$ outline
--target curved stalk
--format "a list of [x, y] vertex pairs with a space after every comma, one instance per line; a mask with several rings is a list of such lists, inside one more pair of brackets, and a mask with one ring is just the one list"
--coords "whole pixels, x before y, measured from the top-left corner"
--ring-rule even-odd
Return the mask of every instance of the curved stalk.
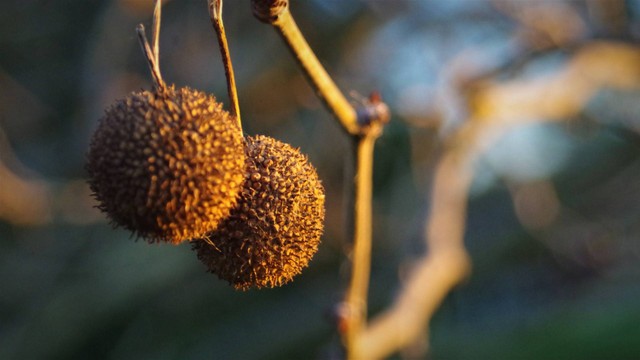
[[355, 359], [359, 358], [355, 344], [358, 336], [366, 328], [367, 308], [367, 298], [369, 285], [371, 256], [372, 230], [372, 187], [374, 146], [380, 131], [370, 131], [367, 135], [360, 137], [354, 137], [353, 146], [355, 174], [353, 181], [353, 238], [351, 258], [351, 276], [345, 300], [345, 305], [348, 310], [344, 325], [343, 342], [347, 350], [348, 359]]
[[317, 96], [325, 103], [326, 107], [330, 110], [346, 132], [352, 135], [357, 135], [361, 132], [357, 120], [357, 115], [355, 110], [328, 74], [317, 58], [297, 26], [287, 6], [271, 24], [272, 24], [283, 39], [295, 57], [312, 86], [313, 86]]
[[145, 55], [149, 68], [154, 81], [154, 84], [157, 90], [161, 90], [166, 88], [166, 84], [162, 78], [158, 62], [151, 47], [148, 42], [145, 31], [144, 25], [140, 24], [136, 28], [137, 33], [139, 42]]
[[154, 81], [154, 84], [157, 90], [162, 90], [166, 88], [166, 84], [162, 78], [162, 77], [159, 65], [159, 38], [161, 18], [161, 10], [162, 0], [156, 0], [154, 9], [152, 27], [152, 46], [150, 46], [146, 35], [144, 25], [140, 23], [136, 28], [139, 43], [144, 53]]
[[210, 19], [215, 30], [225, 72], [228, 94], [230, 102], [230, 113], [235, 116], [239, 127], [242, 128], [239, 102], [234, 72], [231, 59], [225, 30], [222, 18], [222, 12], [223, 0], [208, 0]]

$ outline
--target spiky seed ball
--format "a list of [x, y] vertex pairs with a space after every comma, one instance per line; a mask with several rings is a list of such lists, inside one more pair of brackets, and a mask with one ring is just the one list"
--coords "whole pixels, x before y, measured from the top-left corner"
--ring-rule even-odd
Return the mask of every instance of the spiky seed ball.
[[238, 204], [216, 230], [208, 234], [208, 238], [192, 243], [199, 259], [207, 266], [209, 271], [226, 280], [237, 289], [259, 288], [279, 286], [288, 282], [306, 266], [317, 250], [323, 230], [324, 214], [324, 190], [315, 169], [300, 151], [287, 144], [266, 136], [246, 137], [245, 151], [247, 158], [245, 180]]
[[226, 112], [213, 96], [188, 88], [176, 89], [172, 86], [153, 91], [134, 92], [108, 108], [91, 140], [87, 162], [90, 186], [100, 206], [115, 226], [122, 226], [150, 242], [161, 241], [176, 243], [202, 236], [216, 227], [236, 203], [243, 179], [245, 158], [242, 133], [234, 118]]

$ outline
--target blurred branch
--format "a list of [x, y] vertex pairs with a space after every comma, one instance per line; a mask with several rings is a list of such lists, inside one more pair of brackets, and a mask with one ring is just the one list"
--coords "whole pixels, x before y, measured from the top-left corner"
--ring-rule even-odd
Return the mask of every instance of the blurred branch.
[[539, 49], [541, 48], [565, 46], [586, 37], [588, 27], [574, 6], [569, 3], [560, 1], [549, 1], [539, 2], [529, 1], [525, 2], [521, 1], [493, 0], [494, 8], [518, 22], [521, 26], [518, 30], [518, 35], [529, 48]]
[[429, 219], [425, 227], [424, 235], [429, 251], [416, 265], [401, 293], [390, 308], [376, 317], [365, 331], [360, 334], [356, 343], [357, 351], [363, 359], [372, 359], [383, 358], [412, 343], [423, 331], [428, 322], [451, 289], [466, 277], [470, 269], [470, 261], [463, 243], [469, 186], [473, 175], [469, 156], [457, 148], [451, 148], [443, 154], [436, 168], [434, 183], [432, 189], [432, 200]]
[[627, 35], [627, 33], [629, 18], [626, 7], [627, 6], [624, 0], [588, 0], [586, 4], [588, 11], [590, 17], [596, 25], [599, 31], [605, 35], [623, 36]]
[[2, 179], [2, 186], [0, 186], [0, 218], [4, 219], [10, 223], [18, 225], [40, 225], [50, 222], [52, 216], [51, 209], [52, 197], [51, 190], [47, 183], [40, 180], [24, 179], [13, 173], [5, 164], [0, 161], [0, 179]]
[[[82, 223], [102, 221], [93, 207], [93, 202], [89, 195], [89, 189], [83, 180], [71, 181], [58, 185], [35, 176], [28, 178], [17, 173], [11, 168], [26, 169], [16, 158], [1, 127], [0, 129], [0, 178], [2, 185], [0, 189], [0, 218], [14, 225], [23, 226], [44, 225], [52, 222], [59, 218], [66, 222]], [[15, 165], [10, 167], [9, 164]]]
[[598, 42], [594, 41], [578, 50], [561, 68], [551, 74], [543, 75], [531, 79], [503, 81], [489, 80], [474, 85], [468, 99], [473, 120], [489, 124], [501, 124], [506, 125], [534, 121], [557, 121], [576, 116], [599, 89], [606, 87], [624, 89], [634, 88], [640, 86], [640, 48], [628, 44], [613, 42]]
[[351, 137], [355, 160], [353, 186], [350, 207], [352, 224], [349, 225], [352, 233], [351, 276], [344, 303], [347, 310], [340, 329], [348, 359], [361, 359], [362, 355], [356, 344], [357, 339], [366, 326], [367, 298], [370, 274], [371, 248], [371, 230], [373, 159], [375, 141], [381, 135], [383, 127], [389, 120], [390, 112], [377, 93], [373, 93], [370, 98], [363, 101], [357, 110], [350, 104], [321, 64], [308, 44], [296, 24], [289, 10], [289, 1], [261, 0], [252, 0], [252, 9], [255, 16], [260, 20], [273, 26], [281, 36], [293, 54], [316, 93], [343, 128]]
[[[464, 246], [468, 200], [476, 160], [488, 147], [511, 127], [527, 123], [575, 118], [598, 90], [604, 87], [627, 88], [640, 85], [640, 51], [635, 46], [608, 42], [592, 42], [577, 50], [568, 61], [555, 72], [533, 78], [500, 81], [495, 77], [472, 76], [452, 86], [465, 88], [451, 94], [463, 97], [468, 115], [464, 123], [448, 135], [445, 146], [436, 166], [431, 191], [430, 214], [426, 222], [424, 236], [428, 251], [418, 262], [398, 297], [390, 307], [366, 325], [366, 294], [368, 287], [370, 252], [370, 179], [362, 179], [370, 176], [373, 141], [367, 145], [367, 136], [353, 137], [357, 141], [356, 202], [354, 211], [358, 218], [354, 227], [354, 247], [352, 277], [346, 301], [346, 317], [341, 325], [349, 359], [372, 359], [383, 358], [413, 343], [421, 334], [448, 293], [468, 275], [472, 265]], [[288, 1], [252, 0], [255, 17], [276, 27], [319, 95], [350, 135], [362, 134], [359, 119], [319, 62], [300, 33], [289, 11]], [[577, 42], [586, 35], [586, 25], [575, 9], [566, 3], [525, 4], [497, 1], [497, 6], [520, 22], [527, 33], [533, 35], [524, 43], [531, 48], [554, 48]], [[464, 79], [453, 75], [454, 81]]]
[[475, 160], [495, 141], [511, 127], [531, 122], [550, 121], [575, 118], [597, 91], [603, 87], [626, 88], [640, 87], [640, 49], [631, 45], [607, 42], [592, 42], [581, 49], [555, 73], [533, 79], [504, 81], [486, 80], [471, 85], [473, 91], [460, 93], [468, 95], [469, 115], [467, 121], [449, 136], [447, 144], [436, 166], [431, 191], [431, 207], [424, 234], [429, 252], [418, 261], [407, 282], [391, 307], [374, 318], [356, 340], [357, 353], [363, 358], [372, 359], [383, 358], [404, 347], [408, 346], [420, 336], [438, 307], [452, 288], [465, 278], [470, 270], [470, 260], [463, 244], [467, 205]]

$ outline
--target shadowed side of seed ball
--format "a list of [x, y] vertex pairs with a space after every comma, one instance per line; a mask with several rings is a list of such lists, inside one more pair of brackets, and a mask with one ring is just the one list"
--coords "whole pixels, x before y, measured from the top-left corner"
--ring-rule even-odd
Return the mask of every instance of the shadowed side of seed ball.
[[213, 96], [188, 88], [169, 87], [153, 92], [145, 91], [133, 93], [108, 108], [92, 138], [87, 158], [89, 183], [101, 210], [105, 212], [115, 226], [122, 226], [150, 242], [161, 241], [176, 243], [201, 236], [215, 228], [234, 206], [244, 178], [245, 159], [242, 133], [233, 117], [226, 112]]
[[323, 230], [324, 214], [324, 190], [315, 169], [304, 155], [289, 145], [265, 136], [246, 137], [247, 168], [245, 180], [238, 204], [216, 230], [208, 234], [207, 238], [193, 243], [193, 248], [202, 262], [207, 266], [209, 271], [226, 280], [236, 288], [244, 290], [254, 287], [258, 288], [279, 286], [288, 282], [305, 268], [317, 250]]

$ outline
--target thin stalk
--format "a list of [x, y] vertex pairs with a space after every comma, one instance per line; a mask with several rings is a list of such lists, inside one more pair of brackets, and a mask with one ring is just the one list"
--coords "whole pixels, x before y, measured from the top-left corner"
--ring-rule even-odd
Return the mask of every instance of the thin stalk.
[[155, 5], [153, 16], [153, 28], [152, 36], [153, 54], [157, 65], [159, 68], [159, 38], [161, 18], [161, 10], [162, 0], [156, 0]]
[[370, 274], [372, 230], [372, 194], [373, 152], [376, 139], [381, 135], [384, 124], [388, 121], [389, 111], [385, 104], [378, 100], [363, 105], [368, 111], [364, 111], [365, 116], [359, 119], [357, 111], [349, 102], [320, 63], [297, 26], [289, 10], [288, 2], [268, 0], [252, 0], [254, 14], [261, 21], [266, 22], [274, 26], [289, 48], [318, 96], [344, 129], [351, 137], [353, 146], [354, 168], [354, 177], [350, 194], [349, 227], [352, 232], [351, 275], [344, 304], [347, 311], [339, 326], [347, 352], [348, 359], [358, 359], [359, 351], [356, 345], [358, 338], [366, 328], [367, 308], [367, 298]]
[[374, 144], [380, 132], [372, 131], [361, 137], [353, 137], [353, 144], [355, 176], [353, 182], [353, 231], [353, 238], [351, 258], [351, 277], [345, 300], [348, 311], [343, 338], [343, 342], [347, 350], [347, 359], [358, 359], [357, 349], [355, 345], [357, 337], [366, 328], [367, 308], [367, 299], [369, 284], [371, 255], [372, 229], [372, 184]]
[[136, 28], [139, 43], [144, 53], [157, 90], [162, 90], [166, 88], [166, 84], [162, 78], [158, 63], [148, 42], [145, 31], [144, 25], [139, 24]]
[[212, 24], [216, 33], [218, 43], [224, 67], [227, 84], [227, 88], [230, 102], [230, 113], [235, 116], [239, 127], [242, 128], [239, 102], [233, 67], [232, 64], [225, 30], [222, 18], [222, 12], [223, 0], [209, 0], [209, 11]]
[[340, 123], [346, 132], [352, 135], [356, 135], [360, 133], [360, 128], [357, 122], [357, 115], [355, 110], [336, 85], [319, 61], [300, 31], [295, 21], [287, 7], [271, 24], [275, 27], [295, 57], [319, 97]]

